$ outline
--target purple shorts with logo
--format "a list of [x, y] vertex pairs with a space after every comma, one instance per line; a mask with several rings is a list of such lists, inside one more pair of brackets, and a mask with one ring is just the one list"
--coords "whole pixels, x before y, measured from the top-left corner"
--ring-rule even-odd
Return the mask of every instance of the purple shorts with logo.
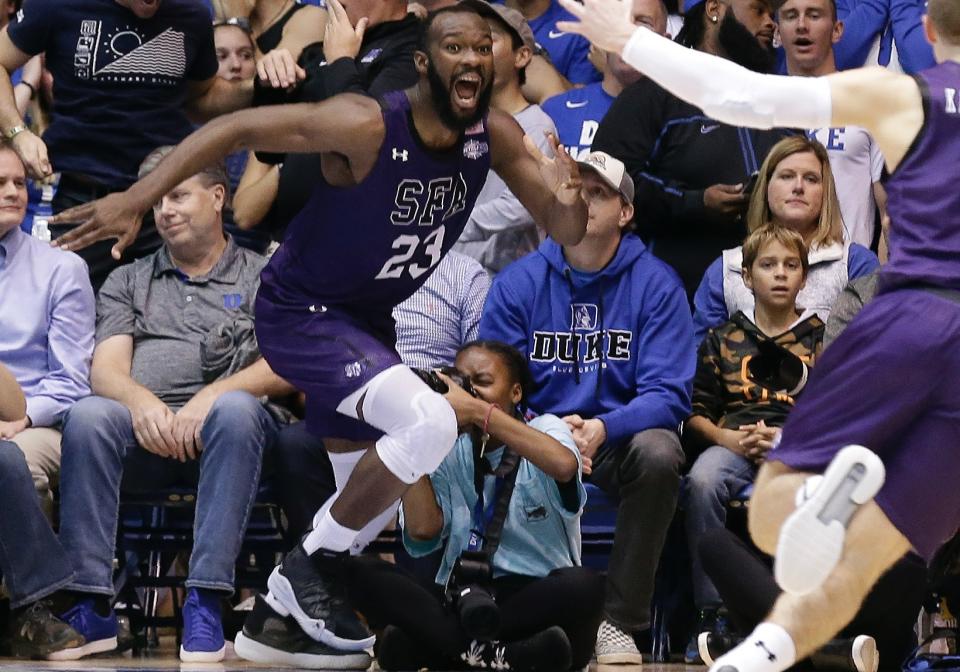
[[306, 394], [306, 421], [308, 430], [315, 435], [359, 441], [378, 439], [383, 433], [372, 426], [335, 411], [341, 401], [383, 371], [402, 362], [394, 347], [395, 337], [394, 321], [390, 312], [378, 317], [358, 317], [340, 307], [319, 305], [297, 307], [274, 303], [265, 296], [261, 286], [255, 305], [256, 330], [260, 351], [274, 372]]
[[799, 471], [822, 473], [839, 450], [849, 444], [862, 444], [876, 453], [886, 466], [886, 480], [875, 501], [919, 554], [929, 560], [943, 543], [952, 537], [960, 524], [960, 317], [960, 303], [920, 289], [903, 289], [882, 294], [865, 306], [839, 338], [825, 350], [812, 373], [807, 386], [784, 426], [781, 444], [767, 456]]

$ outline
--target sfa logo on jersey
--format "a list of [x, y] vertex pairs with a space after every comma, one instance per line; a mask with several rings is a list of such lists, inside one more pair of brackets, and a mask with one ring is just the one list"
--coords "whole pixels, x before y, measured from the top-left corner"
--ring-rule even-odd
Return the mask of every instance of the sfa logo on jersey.
[[463, 156], [469, 159], [477, 160], [489, 152], [489, 147], [488, 143], [474, 139], [470, 139], [464, 143], [463, 150]]

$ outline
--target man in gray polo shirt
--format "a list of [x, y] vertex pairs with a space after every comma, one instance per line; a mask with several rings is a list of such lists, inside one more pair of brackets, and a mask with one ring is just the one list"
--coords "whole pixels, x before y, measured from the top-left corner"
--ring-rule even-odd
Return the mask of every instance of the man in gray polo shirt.
[[[112, 570], [119, 492], [183, 485], [198, 488], [194, 540], [183, 611], [184, 631], [181, 659], [190, 662], [219, 661], [225, 653], [219, 601], [233, 592], [234, 566], [259, 481], [262, 455], [277, 433], [278, 423], [260, 400], [292, 391], [259, 357], [252, 333], [253, 303], [266, 258], [239, 247], [222, 232], [222, 212], [228, 195], [225, 170], [214, 166], [179, 184], [153, 208], [163, 247], [154, 254], [113, 271], [100, 291], [91, 379], [94, 394], [73, 406], [64, 426], [61, 490], [61, 541], [75, 565], [76, 579], [66, 587], [77, 599], [61, 617], [86, 638], [83, 647], [56, 654], [63, 660], [115, 648], [117, 624], [109, 602], [113, 595]], [[157, 164], [166, 150], [159, 150], [146, 159], [141, 175]]]

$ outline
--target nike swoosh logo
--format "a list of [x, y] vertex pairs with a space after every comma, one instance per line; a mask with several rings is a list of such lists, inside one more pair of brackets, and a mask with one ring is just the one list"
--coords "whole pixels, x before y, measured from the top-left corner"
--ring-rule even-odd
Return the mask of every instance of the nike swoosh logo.
[[702, 124], [700, 130], [701, 134], [706, 134], [710, 133], [721, 126], [718, 124], [708, 126]]
[[548, 37], [551, 39], [556, 39], [568, 34], [562, 31], [552, 31], [552, 30], [548, 32]]
[[570, 109], [574, 109], [581, 108], [587, 105], [589, 101], [576, 102], [570, 101], [566, 101], [566, 107]]

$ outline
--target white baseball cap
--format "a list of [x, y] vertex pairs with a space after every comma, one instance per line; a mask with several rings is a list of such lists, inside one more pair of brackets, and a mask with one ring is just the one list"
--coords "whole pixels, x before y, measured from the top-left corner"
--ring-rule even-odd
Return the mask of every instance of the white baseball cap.
[[578, 165], [591, 170], [598, 174], [609, 186], [620, 194], [628, 203], [632, 203], [634, 199], [634, 183], [623, 162], [602, 151], [590, 152], [584, 159], [577, 161]]

